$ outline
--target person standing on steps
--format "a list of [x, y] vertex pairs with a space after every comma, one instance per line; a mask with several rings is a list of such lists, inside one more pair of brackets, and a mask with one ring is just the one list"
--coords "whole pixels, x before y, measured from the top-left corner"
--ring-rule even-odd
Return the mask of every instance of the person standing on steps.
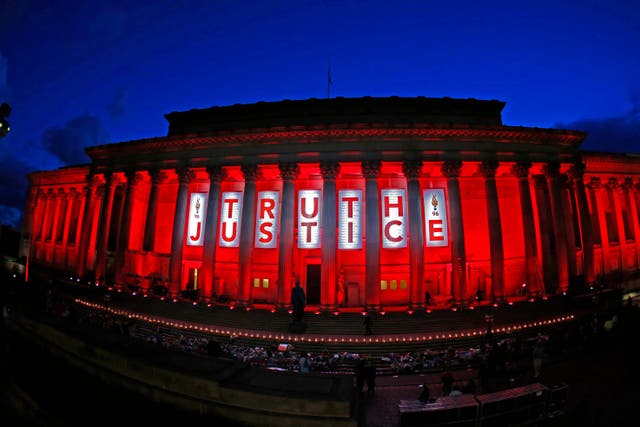
[[366, 313], [364, 317], [363, 323], [365, 328], [365, 335], [371, 335], [372, 333], [372, 321], [371, 317], [369, 313]]

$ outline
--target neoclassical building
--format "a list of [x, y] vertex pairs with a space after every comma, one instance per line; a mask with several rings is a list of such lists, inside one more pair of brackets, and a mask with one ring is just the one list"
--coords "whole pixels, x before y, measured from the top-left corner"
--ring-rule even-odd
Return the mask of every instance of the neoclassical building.
[[591, 283], [598, 277], [636, 271], [640, 266], [640, 156], [582, 152], [578, 149], [586, 134], [576, 131], [504, 126], [501, 117], [504, 102], [469, 99], [433, 98], [365, 97], [263, 102], [170, 113], [168, 136], [86, 148], [92, 163], [30, 174], [21, 252], [33, 263], [50, 266], [76, 275], [122, 286], [134, 282], [146, 291], [162, 283], [173, 297], [193, 288], [204, 302], [223, 294], [239, 305], [263, 303], [287, 307], [295, 281], [306, 290], [308, 304], [332, 311], [340, 307], [364, 307], [371, 311], [390, 306], [423, 307], [427, 290], [436, 301], [464, 304], [480, 291], [497, 301], [523, 292], [549, 294], [566, 291], [571, 283]]

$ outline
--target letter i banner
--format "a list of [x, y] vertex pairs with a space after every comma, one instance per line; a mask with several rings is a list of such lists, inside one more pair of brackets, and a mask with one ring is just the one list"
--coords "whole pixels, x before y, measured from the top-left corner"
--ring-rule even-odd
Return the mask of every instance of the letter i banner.
[[190, 199], [188, 218], [188, 228], [186, 242], [187, 246], [202, 246], [204, 241], [204, 232], [206, 213], [207, 193], [192, 193]]
[[428, 189], [423, 191], [424, 221], [425, 223], [426, 245], [430, 247], [443, 247], [448, 246], [448, 232], [447, 211], [446, 207], [444, 189]]

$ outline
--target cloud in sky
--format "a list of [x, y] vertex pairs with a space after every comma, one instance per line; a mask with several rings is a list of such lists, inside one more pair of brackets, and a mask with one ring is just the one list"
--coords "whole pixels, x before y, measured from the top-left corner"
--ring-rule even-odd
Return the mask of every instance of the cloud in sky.
[[83, 149], [86, 147], [104, 144], [108, 142], [108, 137], [107, 133], [98, 117], [90, 114], [84, 114], [71, 119], [63, 127], [53, 127], [46, 130], [42, 137], [42, 147], [65, 165], [73, 165], [86, 163], [90, 160]]
[[584, 131], [589, 134], [581, 146], [582, 150], [611, 152], [622, 153], [638, 153], [640, 145], [640, 111], [635, 110], [627, 114], [616, 117], [593, 119], [584, 119], [569, 123], [560, 123], [553, 127]]

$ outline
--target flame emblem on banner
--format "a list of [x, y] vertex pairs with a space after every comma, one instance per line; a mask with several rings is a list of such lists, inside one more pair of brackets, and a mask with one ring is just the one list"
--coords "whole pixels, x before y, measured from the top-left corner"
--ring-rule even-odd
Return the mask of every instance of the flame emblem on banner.
[[196, 200], [196, 202], [195, 206], [196, 212], [195, 216], [198, 217], [199, 213], [200, 206], [200, 200], [199, 196]]
[[435, 193], [433, 193], [431, 203], [433, 207], [433, 210], [432, 215], [437, 216], [439, 216], [439, 214], [437, 210], [437, 207], [439, 203]]

